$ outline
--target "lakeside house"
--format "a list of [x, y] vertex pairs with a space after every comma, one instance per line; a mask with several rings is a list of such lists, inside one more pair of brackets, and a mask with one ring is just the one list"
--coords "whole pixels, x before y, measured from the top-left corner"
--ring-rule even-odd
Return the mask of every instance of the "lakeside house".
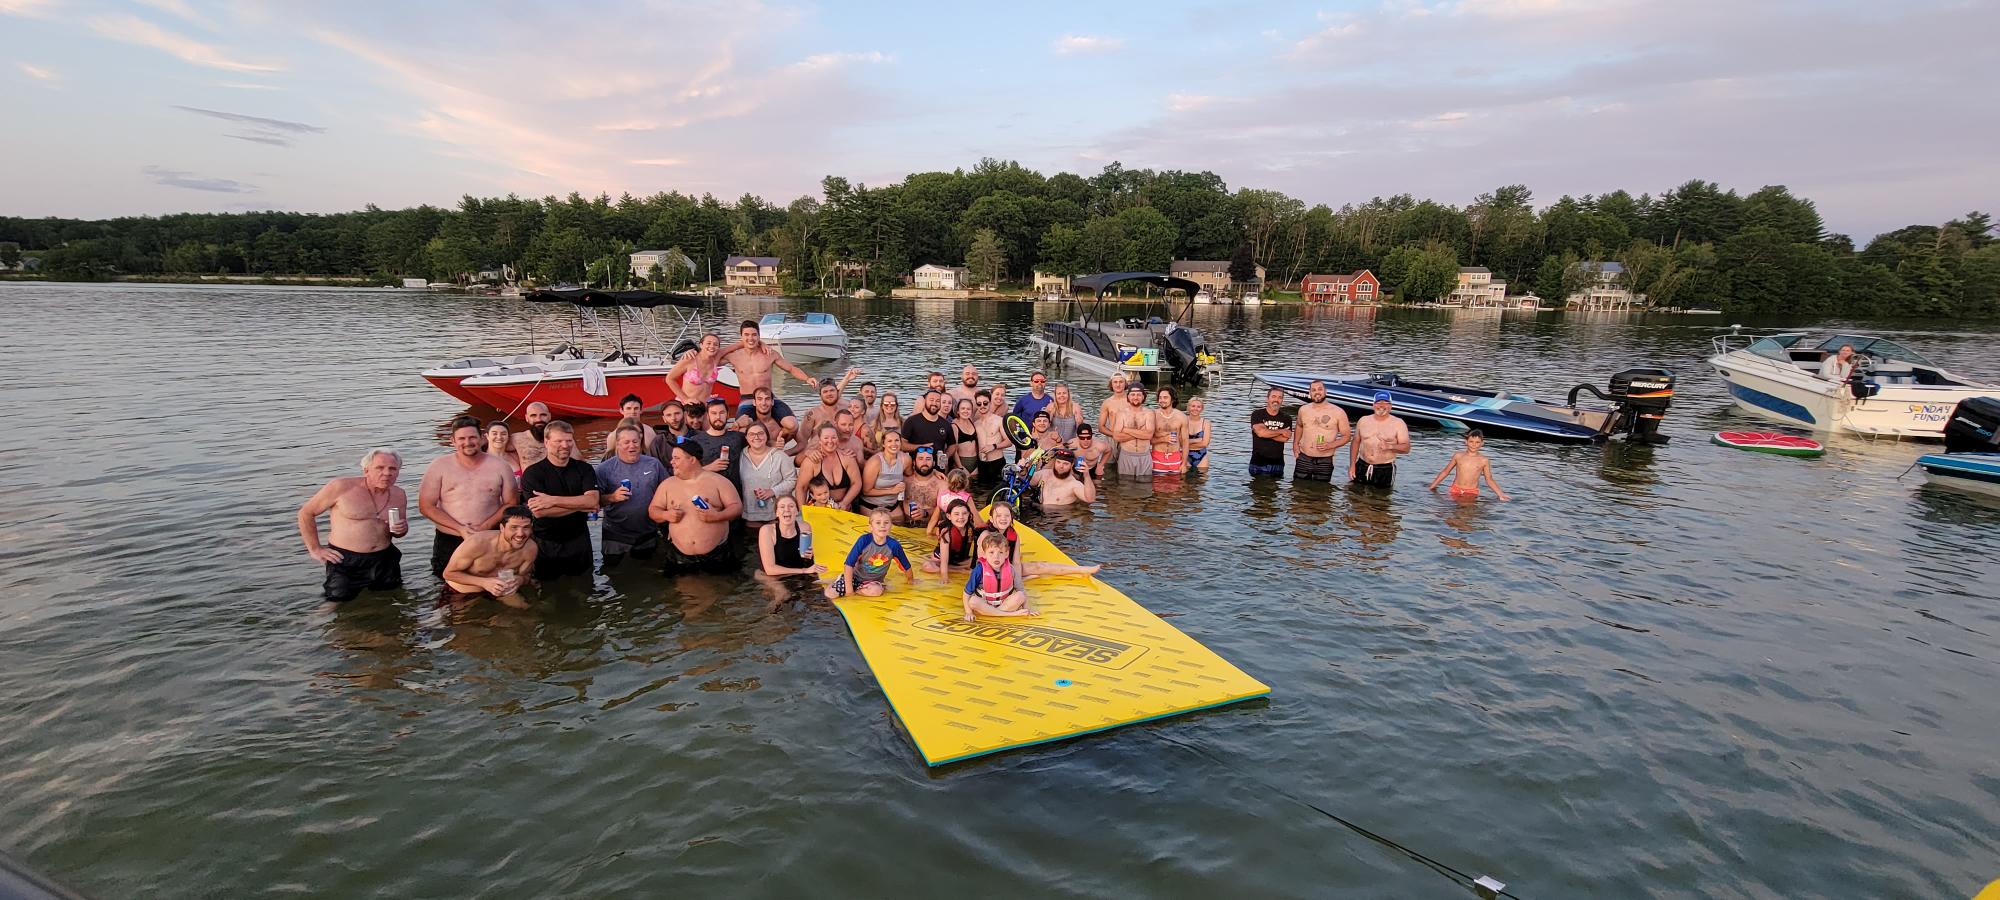
[[730, 256], [724, 262], [725, 287], [733, 292], [739, 290], [752, 294], [778, 294], [780, 258], [767, 256]]
[[1489, 267], [1459, 267], [1457, 284], [1444, 301], [1449, 304], [1470, 308], [1501, 308], [1506, 306], [1506, 282], [1494, 280]]
[[1261, 291], [1266, 275], [1266, 268], [1260, 265], [1255, 267], [1255, 275], [1252, 281], [1241, 283], [1234, 283], [1229, 273], [1230, 264], [1229, 260], [1175, 260], [1170, 263], [1169, 275], [1197, 282], [1213, 296], [1222, 296], [1238, 289], [1245, 291]]
[[970, 283], [969, 268], [961, 266], [941, 266], [934, 264], [926, 264], [915, 269], [912, 278], [912, 287], [921, 290], [939, 290], [956, 291], [969, 289]]
[[1310, 303], [1334, 303], [1348, 305], [1375, 304], [1380, 296], [1380, 283], [1370, 270], [1364, 269], [1344, 275], [1305, 274], [1301, 279], [1301, 294], [1304, 301]]
[[1039, 271], [1034, 271], [1033, 290], [1034, 295], [1039, 297], [1054, 296], [1068, 296], [1071, 291], [1071, 277], [1064, 275], [1056, 275]]
[[670, 250], [663, 249], [659, 250], [642, 250], [631, 253], [629, 258], [630, 270], [633, 277], [642, 280], [650, 278], [651, 268], [657, 265], [663, 272], [677, 263], [679, 254]]
[[1565, 307], [1587, 311], [1628, 311], [1645, 303], [1645, 296], [1632, 294], [1623, 284], [1625, 271], [1621, 263], [1606, 261], [1584, 261], [1576, 265], [1591, 277], [1586, 286], [1565, 299]]

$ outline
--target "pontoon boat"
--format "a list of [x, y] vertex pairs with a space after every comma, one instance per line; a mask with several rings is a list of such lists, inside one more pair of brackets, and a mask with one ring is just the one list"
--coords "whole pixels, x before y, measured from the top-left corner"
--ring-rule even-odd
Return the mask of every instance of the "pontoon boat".
[[[1201, 288], [1197, 282], [1161, 273], [1123, 272], [1076, 277], [1071, 284], [1074, 292], [1088, 292], [1089, 297], [1072, 297], [1069, 310], [1075, 317], [1065, 322], [1044, 322], [1033, 340], [1042, 356], [1107, 376], [1119, 372], [1148, 383], [1171, 381], [1198, 384], [1221, 368], [1220, 357], [1209, 348], [1199, 330], [1185, 323], [1192, 321], [1192, 305]], [[1156, 315], [1106, 320], [1101, 317], [1105, 289], [1117, 283], [1139, 281], [1161, 290]], [[1177, 310], [1166, 291], [1180, 290], [1185, 298]]]

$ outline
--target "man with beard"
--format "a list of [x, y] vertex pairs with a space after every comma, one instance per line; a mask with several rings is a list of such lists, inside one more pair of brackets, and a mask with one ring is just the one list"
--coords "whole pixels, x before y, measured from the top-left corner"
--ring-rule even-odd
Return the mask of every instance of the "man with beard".
[[1293, 437], [1293, 417], [1283, 406], [1284, 391], [1274, 387], [1267, 390], [1266, 406], [1252, 412], [1252, 442], [1248, 473], [1254, 477], [1283, 477], [1285, 466], [1285, 446]]
[[600, 542], [605, 570], [615, 568], [627, 555], [642, 559], [650, 559], [658, 548], [659, 530], [647, 515], [651, 499], [666, 473], [662, 462], [640, 452], [639, 431], [631, 425], [620, 425], [610, 434], [614, 455], [600, 462], [595, 468], [598, 489], [603, 505], [600, 521]]
[[739, 431], [743, 430], [753, 421], [763, 424], [774, 448], [782, 448], [795, 433], [799, 423], [786, 407], [781, 414], [780, 405], [769, 387], [759, 387], [751, 395], [750, 412], [738, 415], [734, 428]]
[[691, 432], [689, 420], [685, 407], [676, 401], [669, 400], [661, 410], [662, 428], [656, 430], [654, 438], [646, 444], [646, 454], [664, 462], [668, 457], [670, 448], [688, 438]]
[[1044, 507], [1065, 506], [1077, 503], [1091, 503], [1097, 499], [1096, 489], [1087, 469], [1077, 467], [1074, 450], [1060, 449], [1052, 452], [1049, 467], [1036, 473], [1034, 482], [1040, 493], [1040, 505]]
[[525, 413], [525, 418], [528, 423], [528, 430], [513, 434], [513, 443], [520, 465], [524, 468], [546, 457], [546, 452], [542, 442], [545, 427], [552, 419], [552, 414], [546, 404], [538, 401], [528, 404]]
[[1177, 408], [1177, 394], [1171, 386], [1164, 386], [1159, 390], [1155, 418], [1156, 425], [1151, 454], [1154, 476], [1168, 476], [1181, 474], [1185, 467], [1186, 433], [1186, 415]]
[[[821, 379], [818, 387], [820, 402], [805, 412], [798, 420], [799, 434], [816, 437], [823, 426], [833, 424], [841, 409], [840, 400], [842, 388], [833, 378]], [[795, 456], [804, 451], [812, 441], [801, 439], [788, 452]]]
[[936, 453], [928, 448], [921, 448], [911, 455], [911, 470], [904, 475], [905, 501], [898, 510], [902, 524], [920, 527], [927, 526], [931, 519], [938, 514], [937, 503], [938, 497], [948, 487], [945, 473], [935, 467]]
[[544, 440], [549, 456], [524, 470], [521, 480], [527, 504], [533, 516], [540, 569], [545, 581], [573, 574], [588, 573], [592, 568], [592, 551], [588, 530], [588, 514], [599, 509], [600, 499], [595, 472], [588, 463], [572, 458], [576, 447], [573, 430], [567, 422], [553, 421], [546, 427]]
[[919, 447], [929, 447], [939, 453], [948, 452], [953, 439], [951, 422], [942, 415], [943, 392], [930, 389], [921, 399], [917, 414], [905, 419], [902, 426], [903, 441], [907, 450], [913, 451]]
[[879, 413], [877, 402], [878, 398], [878, 387], [873, 381], [861, 383], [857, 388], [857, 396], [865, 413], [862, 423], [864, 429], [872, 427]]
[[1310, 383], [1307, 403], [1300, 406], [1294, 414], [1297, 439], [1293, 446], [1294, 464], [1294, 481], [1332, 481], [1336, 451], [1351, 440], [1348, 417], [1344, 409], [1326, 401], [1326, 389], [1323, 382], [1316, 380]]
[[673, 448], [673, 477], [665, 479], [656, 492], [648, 512], [653, 521], [669, 524], [667, 545], [661, 549], [666, 559], [662, 570], [667, 574], [732, 571], [741, 565], [730, 544], [731, 524], [741, 513], [740, 495], [725, 477], [704, 469], [695, 447], [685, 443]]
[[946, 389], [945, 377], [942, 372], [933, 371], [927, 374], [927, 379], [926, 386], [927, 390], [937, 392], [943, 394]]
[[1150, 478], [1153, 473], [1152, 453], [1154, 437], [1157, 431], [1157, 412], [1145, 406], [1145, 388], [1140, 382], [1129, 382], [1125, 394], [1127, 402], [1123, 408], [1114, 408], [1110, 430], [1113, 438], [1118, 442], [1117, 471], [1122, 476], [1140, 479]]
[[972, 365], [965, 365], [961, 373], [961, 383], [948, 392], [951, 400], [954, 404], [960, 400], [975, 400], [979, 392], [978, 382], [980, 377], [977, 368]]
[[1110, 441], [1097, 441], [1095, 429], [1087, 423], [1079, 426], [1077, 434], [1077, 444], [1076, 453], [1078, 470], [1086, 472], [1094, 481], [1102, 478], [1108, 461], [1112, 458], [1113, 454], [1110, 450]]
[[538, 544], [532, 539], [534, 516], [527, 507], [516, 505], [502, 511], [498, 530], [478, 533], [469, 538], [454, 551], [443, 573], [446, 586], [446, 600], [464, 604], [490, 595], [509, 607], [526, 608], [528, 603], [519, 596], [519, 589], [530, 581], [539, 553]]
[[840, 434], [840, 448], [842, 452], [853, 455], [859, 463], [866, 460], [870, 452], [864, 439], [857, 433], [858, 425], [861, 419], [860, 415], [852, 409], [844, 408], [836, 415], [835, 424]]
[[420, 480], [419, 513], [436, 524], [431, 563], [432, 574], [439, 575], [461, 542], [473, 534], [495, 528], [504, 509], [519, 502], [519, 491], [511, 467], [498, 457], [485, 452], [478, 421], [468, 415], [453, 419], [450, 429], [453, 451], [430, 462]]
[[689, 442], [698, 447], [705, 470], [722, 475], [733, 485], [739, 484], [739, 471], [745, 440], [742, 432], [728, 430], [729, 409], [726, 402], [719, 398], [711, 397], [706, 407], [705, 428], [691, 436]]
[[[757, 388], [773, 388], [772, 369], [776, 365], [804, 383], [810, 384], [814, 381], [813, 377], [785, 358], [777, 351], [762, 343], [758, 322], [744, 319], [739, 326], [739, 342], [721, 349], [719, 358], [732, 365], [738, 377], [740, 397], [753, 398]], [[775, 400], [773, 406], [779, 419], [794, 418], [794, 412], [781, 400]], [[753, 399], [744, 399], [735, 410], [737, 416], [748, 416], [752, 411]]]
[[1350, 446], [1349, 483], [1387, 488], [1392, 486], [1396, 457], [1410, 452], [1411, 446], [1407, 427], [1403, 420], [1392, 415], [1392, 396], [1384, 390], [1374, 393], [1372, 414], [1364, 417], [1354, 425], [1354, 439]]
[[[333, 478], [298, 509], [298, 526], [309, 556], [325, 565], [324, 598], [330, 605], [350, 601], [364, 589], [389, 589], [401, 586], [400, 553], [392, 541], [407, 534], [406, 493], [395, 483], [401, 467], [400, 457], [392, 451], [377, 449], [365, 453], [361, 463], [362, 476]], [[330, 527], [326, 545], [321, 543], [316, 518], [328, 514]]]

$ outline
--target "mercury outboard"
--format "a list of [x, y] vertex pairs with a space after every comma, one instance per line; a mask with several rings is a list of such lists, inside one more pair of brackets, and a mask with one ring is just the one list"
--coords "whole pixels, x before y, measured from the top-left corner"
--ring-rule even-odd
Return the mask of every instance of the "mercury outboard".
[[1946, 453], [1987, 452], [2000, 452], [2000, 397], [1972, 397], [1960, 400], [1943, 429], [1943, 434]]
[[1163, 335], [1164, 339], [1159, 348], [1162, 358], [1172, 370], [1172, 377], [1174, 381], [1196, 384], [1201, 382], [1205, 373], [1200, 357], [1205, 353], [1205, 345], [1199, 341], [1199, 334], [1196, 330], [1170, 322]]
[[1568, 404], [1574, 408], [1579, 394], [1586, 391], [1599, 398], [1615, 404], [1615, 411], [1602, 428], [1602, 435], [1625, 434], [1628, 441], [1649, 444], [1665, 444], [1670, 437], [1659, 433], [1659, 425], [1672, 401], [1675, 377], [1672, 372], [1660, 369], [1630, 369], [1611, 375], [1608, 393], [1587, 384], [1577, 385], [1568, 393]]

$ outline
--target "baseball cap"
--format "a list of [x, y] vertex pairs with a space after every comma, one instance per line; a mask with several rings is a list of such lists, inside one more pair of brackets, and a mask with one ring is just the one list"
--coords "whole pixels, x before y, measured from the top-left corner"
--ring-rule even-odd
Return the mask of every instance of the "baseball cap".
[[1393, 402], [1391, 394], [1386, 391], [1376, 391], [1373, 396], [1373, 402]]

